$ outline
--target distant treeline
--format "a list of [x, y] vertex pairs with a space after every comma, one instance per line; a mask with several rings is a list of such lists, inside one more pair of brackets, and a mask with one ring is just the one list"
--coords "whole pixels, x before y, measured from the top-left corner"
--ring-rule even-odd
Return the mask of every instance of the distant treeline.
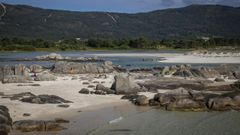
[[223, 46], [229, 46], [240, 47], [240, 39], [224, 38], [207, 38], [185, 39], [170, 39], [154, 40], [150, 40], [143, 37], [133, 39], [90, 39], [86, 40], [76, 39], [67, 39], [56, 41], [49, 41], [41, 39], [37, 39], [31, 40], [16, 38], [4, 38], [0, 39], [0, 51], [13, 51], [17, 50], [26, 51], [51, 50], [49, 49], [55, 50], [59, 50], [63, 51], [68, 50], [74, 50], [103, 49], [140, 49], [165, 49], [163, 48], [172, 49], [198, 49], [211, 48]]

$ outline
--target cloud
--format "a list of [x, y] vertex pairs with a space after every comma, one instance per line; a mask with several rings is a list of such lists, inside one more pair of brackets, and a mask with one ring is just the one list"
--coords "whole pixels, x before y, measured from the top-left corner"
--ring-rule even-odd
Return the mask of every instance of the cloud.
[[195, 4], [215, 4], [224, 5], [237, 7], [240, 6], [240, 0], [183, 0], [183, 1], [186, 5]]

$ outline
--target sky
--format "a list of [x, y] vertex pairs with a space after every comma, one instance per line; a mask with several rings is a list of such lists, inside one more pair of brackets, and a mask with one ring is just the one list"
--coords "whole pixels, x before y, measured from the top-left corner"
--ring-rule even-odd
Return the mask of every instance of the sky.
[[173, 8], [182, 7], [187, 6], [193, 4], [216, 4], [232, 6], [236, 7], [240, 7], [240, 0], [0, 0], [0, 2], [3, 2], [11, 4], [21, 4], [50, 9], [56, 9], [78, 11], [99, 11], [114, 12], [133, 13], [140, 12], [144, 12], [162, 9]]

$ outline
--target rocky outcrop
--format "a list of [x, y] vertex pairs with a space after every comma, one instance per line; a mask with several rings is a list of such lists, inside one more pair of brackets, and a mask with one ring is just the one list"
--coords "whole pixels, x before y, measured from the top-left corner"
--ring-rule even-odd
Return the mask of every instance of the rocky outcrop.
[[163, 68], [161, 73], [163, 76], [166, 75], [170, 75], [182, 77], [200, 77], [207, 78], [220, 77], [220, 73], [216, 70], [212, 68], [203, 67], [199, 68], [192, 68], [191, 65], [174, 65], [169, 67], [167, 66]]
[[58, 119], [49, 121], [39, 120], [25, 120], [15, 121], [13, 124], [13, 128], [14, 130], [18, 130], [22, 132], [34, 132], [51, 131], [58, 131], [66, 129], [62, 125], [61, 127], [61, 123], [69, 123], [69, 121], [61, 119]]
[[9, 111], [7, 107], [3, 106], [0, 105], [0, 135], [8, 135], [9, 131], [10, 132], [12, 125], [12, 120], [10, 116]]
[[136, 97], [135, 104], [141, 106], [145, 106], [149, 105], [149, 101], [148, 97], [147, 97], [144, 95], [140, 95]]
[[58, 96], [54, 95], [39, 95], [37, 96], [31, 96], [26, 98], [22, 98], [21, 101], [24, 102], [32, 103], [37, 104], [52, 104], [67, 103], [71, 103], [73, 102], [64, 99]]
[[151, 79], [153, 80], [137, 83], [141, 86], [146, 88], [150, 91], [157, 91], [157, 89], [176, 89], [181, 87], [183, 88], [195, 90], [203, 90], [207, 88], [205, 87], [209, 84], [213, 83], [213, 81], [205, 80], [200, 80], [202, 79], [196, 80], [189, 80], [177, 78], [172, 78], [163, 77], [156, 79]]
[[203, 77], [207, 78], [211, 78], [220, 77], [221, 76], [219, 72], [216, 70], [212, 68], [205, 67], [201, 67], [199, 70], [199, 71], [203, 76]]
[[114, 69], [114, 68], [108, 65], [109, 66], [104, 65], [100, 65], [89, 63], [81, 63], [65, 62], [57, 62], [57, 63], [53, 65], [52, 70], [52, 72], [60, 74], [80, 74], [93, 73], [97, 74], [98, 73], [109, 73], [115, 70]]
[[43, 72], [45, 73], [37, 74], [36, 77], [33, 79], [36, 81], [54, 81], [58, 78], [57, 77], [47, 72]]
[[214, 69], [216, 70], [222, 75], [229, 78], [230, 79], [240, 79], [239, 72], [240, 74], [240, 66], [237, 65], [223, 64], [219, 66]]
[[12, 100], [18, 100], [24, 102], [32, 103], [37, 104], [52, 104], [67, 103], [71, 103], [73, 102], [64, 99], [58, 96], [54, 95], [35, 95], [30, 92], [25, 92], [23, 93], [16, 94], [10, 95], [4, 95], [3, 99], [4, 98], [10, 98]]
[[[206, 95], [202, 93], [198, 92], [191, 91], [181, 88], [179, 89], [177, 89], [170, 92], [164, 93], [159, 93], [154, 96], [153, 101], [157, 102], [160, 106], [164, 107], [166, 110], [173, 111], [204, 111], [208, 110], [208, 107], [206, 105], [207, 101], [208, 103], [208, 98], [216, 96], [214, 94], [214, 96], [206, 94]], [[158, 104], [154, 103], [157, 105], [159, 105]]]
[[113, 94], [117, 93], [113, 90], [109, 88], [108, 88], [101, 84], [97, 84], [96, 89], [96, 90], [100, 90], [101, 91], [106, 92], [106, 94]]
[[0, 78], [3, 83], [25, 83], [30, 81], [31, 79], [29, 73], [30, 72], [29, 69], [22, 64], [18, 64], [20, 65], [16, 65], [12, 67], [5, 65], [7, 66], [1, 67], [0, 68]]
[[203, 111], [207, 110], [207, 108], [203, 102], [196, 101], [192, 99], [188, 98], [184, 98], [182, 99], [178, 99], [172, 102], [171, 102], [165, 106], [166, 110], [173, 111]]
[[123, 75], [116, 75], [114, 78], [114, 82], [111, 87], [111, 89], [115, 91], [117, 95], [118, 94], [128, 94], [135, 93], [139, 91], [140, 91], [140, 89], [139, 85], [138, 85], [133, 81], [132, 77], [128, 75], [129, 76]]
[[61, 61], [76, 62], [96, 62], [103, 61], [103, 60], [95, 56], [96, 57], [71, 57], [65, 56], [67, 57], [60, 55], [62, 54], [53, 53], [48, 54], [39, 56], [36, 56], [36, 57], [32, 59], [31, 57], [31, 59], [27, 58], [15, 60], [18, 61]]
[[235, 110], [240, 110], [240, 92], [238, 91], [231, 92], [220, 94], [212, 94], [205, 92], [201, 92], [197, 91], [187, 90], [183, 88], [179, 88], [165, 93], [157, 93], [154, 97], [154, 98], [149, 100], [146, 96], [142, 95], [138, 95], [132, 94], [123, 96], [122, 99], [127, 99], [133, 102], [134, 104], [144, 106], [148, 105], [151, 106], [159, 106], [169, 111], [212, 111], [210, 110], [217, 111], [222, 111], [234, 109]]
[[50, 54], [39, 56], [36, 57], [37, 60], [63, 60], [64, 59], [60, 54], [54, 53], [50, 53]]
[[39, 73], [43, 71], [43, 67], [39, 65], [31, 65], [30, 68], [30, 72], [35, 73]]

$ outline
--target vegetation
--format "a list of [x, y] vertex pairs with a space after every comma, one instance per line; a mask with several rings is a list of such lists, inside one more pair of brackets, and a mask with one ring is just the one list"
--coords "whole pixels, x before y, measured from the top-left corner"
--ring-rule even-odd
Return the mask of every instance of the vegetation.
[[185, 39], [170, 39], [154, 40], [150, 40], [141, 36], [140, 38], [130, 39], [109, 39], [95, 38], [87, 40], [73, 39], [68, 39], [56, 41], [49, 41], [41, 39], [28, 40], [24, 39], [16, 38], [4, 38], [0, 39], [0, 51], [14, 51], [18, 50], [25, 51], [39, 51], [41, 50], [50, 51], [57, 50], [55, 51], [78, 50], [90, 50], [94, 49], [97, 50], [114, 49], [118, 50], [135, 49], [187, 49], [195, 49], [212, 48], [226, 46], [236, 47], [240, 47], [240, 38], [211, 38], [203, 39], [205, 38]]

